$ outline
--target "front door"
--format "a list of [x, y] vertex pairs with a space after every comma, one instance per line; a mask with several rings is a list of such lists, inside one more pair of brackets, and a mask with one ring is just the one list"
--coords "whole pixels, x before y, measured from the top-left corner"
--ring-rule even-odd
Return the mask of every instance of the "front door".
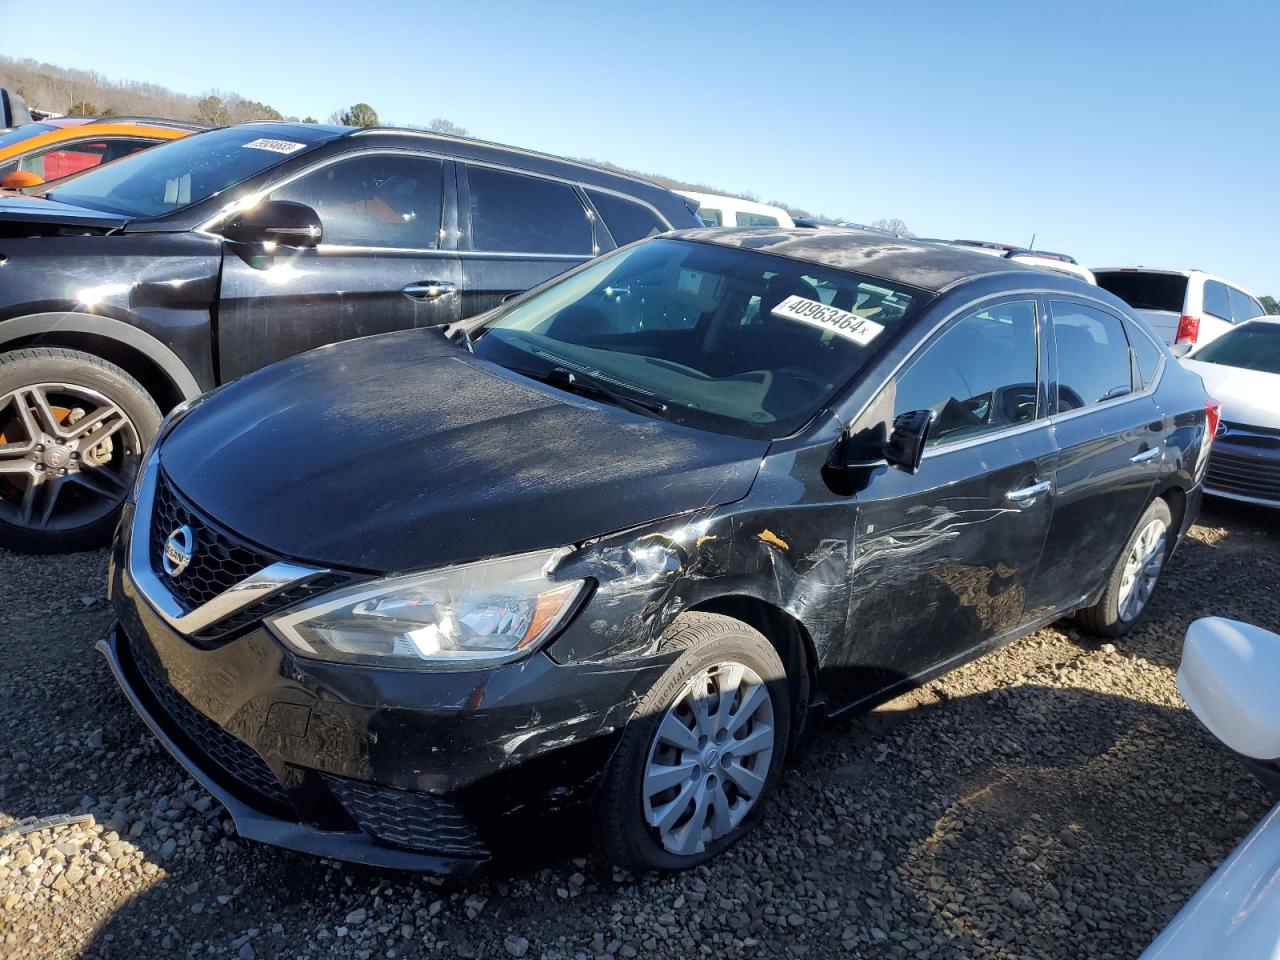
[[1060, 453], [1054, 516], [1045, 551], [1045, 559], [1032, 602], [1038, 613], [1047, 613], [1081, 602], [1099, 591], [1152, 496], [1165, 448], [1165, 417], [1155, 403], [1132, 356], [1124, 325], [1118, 316], [1098, 306], [1056, 298], [1050, 304], [1057, 373], [1053, 427]]
[[463, 316], [470, 317], [496, 307], [508, 296], [529, 289], [595, 256], [601, 249], [612, 245], [604, 231], [597, 231], [594, 215], [587, 209], [575, 185], [562, 181], [476, 164], [461, 165], [459, 217], [464, 275]]
[[444, 217], [453, 191], [445, 188], [452, 164], [437, 158], [402, 152], [384, 152], [346, 157], [301, 175], [269, 191], [269, 198], [303, 203], [316, 210], [324, 227], [320, 245], [314, 249], [277, 248], [273, 253], [257, 246], [225, 241], [217, 330], [220, 380], [225, 381], [286, 356], [329, 343], [389, 331], [449, 323], [460, 318], [462, 275], [456, 251], [445, 249]]
[[871, 409], [900, 413], [928, 408], [935, 415], [920, 471], [913, 475], [895, 467], [876, 466], [857, 498], [858, 521], [854, 548], [853, 589], [846, 642], [833, 675], [840, 688], [832, 692], [847, 704], [907, 681], [1015, 628], [1023, 622], [1028, 591], [1034, 581], [1053, 508], [1053, 482], [1056, 452], [1038, 372], [1044, 363], [1038, 338], [1038, 305], [1032, 298], [985, 305], [950, 323], [915, 356]]

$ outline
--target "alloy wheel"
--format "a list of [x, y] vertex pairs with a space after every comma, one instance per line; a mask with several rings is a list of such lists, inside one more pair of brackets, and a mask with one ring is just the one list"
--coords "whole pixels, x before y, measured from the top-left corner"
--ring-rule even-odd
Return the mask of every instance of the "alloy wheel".
[[18, 388], [0, 398], [0, 519], [32, 530], [45, 531], [81, 527], [111, 514], [124, 499], [138, 471], [142, 445], [136, 428], [120, 406], [98, 392], [68, 383], [41, 383]]
[[1149, 600], [1159, 578], [1165, 558], [1167, 527], [1162, 519], [1156, 518], [1143, 527], [1130, 549], [1121, 576], [1118, 608], [1119, 616], [1123, 621], [1130, 622], [1139, 616]]
[[644, 818], [669, 853], [688, 856], [703, 852], [709, 844], [730, 834], [757, 803], [765, 788], [775, 746], [774, 706], [767, 685], [754, 670], [740, 663], [726, 661], [698, 672], [686, 683], [659, 723], [648, 755], [642, 785]]

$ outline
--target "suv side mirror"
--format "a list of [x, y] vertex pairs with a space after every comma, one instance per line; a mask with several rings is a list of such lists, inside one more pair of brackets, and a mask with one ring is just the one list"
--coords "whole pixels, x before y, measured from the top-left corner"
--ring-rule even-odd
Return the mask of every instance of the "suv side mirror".
[[1249, 624], [1217, 617], [1196, 619], [1187, 630], [1176, 682], [1182, 696], [1196, 716], [1214, 736], [1235, 752], [1256, 760], [1280, 761], [1280, 698], [1276, 698], [1275, 681], [1280, 675], [1280, 635]]
[[933, 411], [926, 409], [902, 413], [894, 418], [892, 430], [888, 439], [883, 448], [883, 454], [889, 464], [913, 474], [918, 472], [925, 448], [933, 417]]
[[320, 243], [323, 232], [321, 221], [315, 210], [307, 205], [290, 201], [265, 200], [237, 214], [218, 231], [226, 240], [248, 244], [266, 244], [271, 243], [300, 248], [312, 248]]

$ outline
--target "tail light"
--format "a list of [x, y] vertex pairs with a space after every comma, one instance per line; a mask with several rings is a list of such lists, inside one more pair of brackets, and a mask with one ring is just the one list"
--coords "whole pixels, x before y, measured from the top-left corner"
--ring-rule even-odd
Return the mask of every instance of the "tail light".
[[1200, 318], [1196, 316], [1182, 315], [1179, 320], [1174, 344], [1185, 343], [1193, 346], [1197, 341], [1200, 327]]
[[1206, 434], [1208, 438], [1208, 442], [1211, 442], [1216, 435], [1221, 421], [1221, 404], [1217, 401], [1211, 398], [1205, 401], [1206, 421]]

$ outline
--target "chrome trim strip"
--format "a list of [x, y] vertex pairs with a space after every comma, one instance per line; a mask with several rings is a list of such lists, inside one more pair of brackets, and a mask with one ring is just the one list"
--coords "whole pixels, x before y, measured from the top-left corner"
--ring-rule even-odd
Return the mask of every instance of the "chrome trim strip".
[[154, 449], [146, 464], [138, 491], [128, 551], [128, 573], [139, 593], [170, 627], [186, 635], [197, 633], [238, 611], [299, 583], [330, 572], [326, 569], [283, 562], [274, 563], [246, 578], [194, 610], [186, 612], [152, 569], [149, 559], [150, 527], [156, 491], [156, 480], [159, 470], [159, 453]]
[[1046, 429], [1051, 425], [1048, 418], [1041, 418], [986, 433], [979, 434], [965, 440], [960, 440], [953, 443], [939, 443], [936, 447], [926, 448], [922, 459], [928, 459], [955, 451], [969, 449], [986, 443], [1022, 433], [1032, 432], [1037, 429]]
[[1270, 499], [1225, 491], [1202, 484], [1203, 493], [1216, 497], [1247, 503], [1280, 508], [1280, 499], [1276, 498]]
[[453, 252], [460, 258], [467, 259], [497, 258], [504, 259], [512, 258], [521, 259], [548, 260], [574, 260], [586, 263], [595, 258], [598, 254], [588, 253], [542, 253], [511, 251], [492, 251], [461, 249]]

